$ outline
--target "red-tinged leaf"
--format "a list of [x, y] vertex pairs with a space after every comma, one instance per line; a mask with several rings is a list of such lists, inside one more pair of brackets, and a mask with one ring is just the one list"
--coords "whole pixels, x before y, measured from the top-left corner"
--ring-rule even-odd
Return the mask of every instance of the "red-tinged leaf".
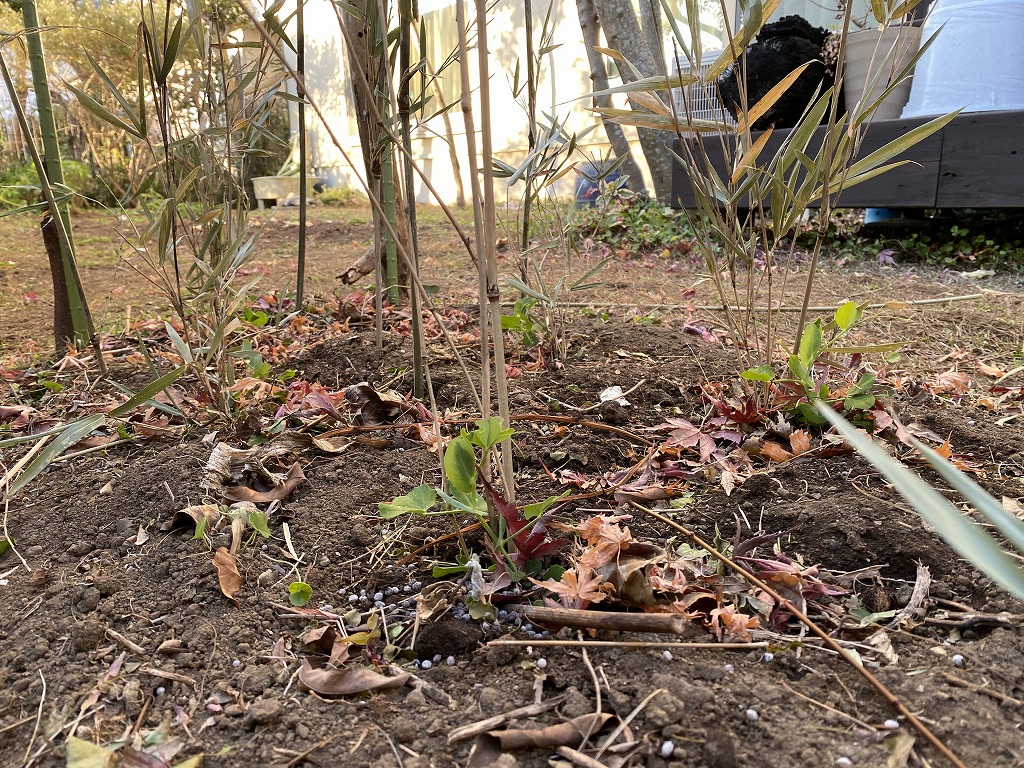
[[877, 434], [894, 424], [894, 421], [890, 414], [882, 408], [878, 408], [869, 412], [873, 420], [874, 426], [874, 432]]
[[216, 552], [212, 562], [217, 572], [219, 585], [223, 594], [230, 599], [234, 600], [234, 595], [243, 584], [243, 580], [239, 572], [237, 557], [229, 552], [227, 548], [222, 546]]
[[23, 294], [23, 302], [27, 304], [37, 302], [40, 298], [38, 294], [34, 292], [30, 291]]
[[300, 684], [307, 689], [325, 697], [345, 696], [380, 690], [402, 688], [412, 676], [408, 672], [389, 677], [364, 667], [347, 667], [340, 669], [321, 668], [315, 670], [306, 659], [299, 670], [298, 677]]

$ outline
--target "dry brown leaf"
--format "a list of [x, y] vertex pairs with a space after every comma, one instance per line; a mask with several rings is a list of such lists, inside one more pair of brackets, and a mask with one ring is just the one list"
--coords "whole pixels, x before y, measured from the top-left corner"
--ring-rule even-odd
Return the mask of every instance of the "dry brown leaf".
[[490, 731], [488, 735], [498, 740], [501, 750], [506, 751], [574, 745], [578, 745], [585, 736], [597, 733], [615, 716], [607, 713], [592, 713], [574, 718], [569, 721], [555, 724], [539, 729], [513, 729]]
[[412, 676], [408, 673], [403, 673], [389, 678], [373, 670], [363, 667], [347, 667], [340, 669], [321, 668], [315, 670], [306, 659], [298, 673], [299, 682], [306, 688], [322, 696], [343, 696], [372, 691], [390, 689], [403, 687]]
[[174, 513], [171, 518], [160, 526], [160, 531], [166, 531], [183, 526], [195, 528], [205, 518], [207, 530], [212, 530], [221, 517], [221, 509], [219, 505], [213, 504], [202, 504], [187, 507]]
[[534, 583], [557, 595], [562, 605], [568, 608], [586, 608], [592, 603], [600, 602], [607, 596], [606, 592], [611, 589], [612, 585], [593, 573], [593, 569], [585, 569], [586, 575], [581, 578], [576, 568], [566, 570], [558, 581], [551, 579], [543, 582], [529, 579]]
[[968, 375], [957, 371], [951, 368], [950, 370], [940, 374], [936, 378], [936, 382], [933, 388], [934, 393], [962, 394], [966, 393], [972, 385], [972, 381]]
[[948, 437], [942, 444], [935, 449], [935, 452], [943, 458], [948, 460], [952, 457], [953, 451]]
[[770, 440], [765, 440], [761, 446], [759, 451], [760, 455], [765, 457], [772, 461], [779, 463], [792, 459], [794, 455], [777, 443]]
[[243, 579], [238, 570], [237, 557], [229, 552], [227, 548], [222, 546], [216, 551], [212, 563], [217, 571], [219, 585], [223, 594], [230, 599], [234, 600], [234, 595], [243, 584]]
[[264, 503], [285, 500], [292, 492], [306, 481], [305, 475], [298, 461], [291, 465], [283, 482], [266, 491], [260, 491], [244, 486], [233, 486], [223, 487], [223, 497], [232, 501], [246, 501], [254, 503]]
[[802, 429], [797, 429], [791, 434], [789, 439], [793, 455], [798, 456], [810, 450], [811, 446], [811, 437], [809, 433]]
[[978, 370], [983, 374], [994, 378], [998, 378], [1004, 376], [1006, 372], [1002, 369], [996, 366], [990, 365], [980, 361], [978, 361], [977, 366]]

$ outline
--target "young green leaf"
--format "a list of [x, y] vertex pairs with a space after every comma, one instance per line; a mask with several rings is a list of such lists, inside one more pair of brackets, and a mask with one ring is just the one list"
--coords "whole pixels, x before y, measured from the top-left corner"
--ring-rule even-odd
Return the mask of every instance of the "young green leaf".
[[467, 437], [461, 436], [451, 441], [445, 453], [444, 462], [445, 475], [451, 488], [466, 494], [475, 491], [477, 482], [476, 458], [473, 445]]
[[289, 593], [289, 601], [292, 605], [301, 607], [305, 605], [311, 600], [313, 592], [310, 585], [301, 581], [295, 581], [290, 584], [288, 589]]
[[476, 429], [467, 435], [470, 442], [482, 448], [486, 451], [500, 443], [514, 434], [514, 429], [504, 429], [501, 417], [493, 416], [488, 419], [475, 421]]
[[434, 489], [427, 484], [423, 484], [411, 490], [408, 494], [397, 497], [392, 501], [379, 503], [378, 508], [380, 516], [384, 519], [391, 519], [403, 514], [423, 514], [430, 510], [437, 502], [437, 495]]
[[766, 382], [771, 382], [775, 377], [774, 371], [770, 365], [763, 364], [742, 372], [741, 377], [747, 380]]
[[842, 332], [848, 331], [860, 318], [862, 311], [856, 302], [848, 301], [838, 308], [834, 315], [835, 322]]
[[248, 522], [251, 527], [265, 538], [269, 538], [271, 534], [268, 525], [268, 521], [267, 514], [261, 510], [254, 510], [249, 513], [248, 518]]

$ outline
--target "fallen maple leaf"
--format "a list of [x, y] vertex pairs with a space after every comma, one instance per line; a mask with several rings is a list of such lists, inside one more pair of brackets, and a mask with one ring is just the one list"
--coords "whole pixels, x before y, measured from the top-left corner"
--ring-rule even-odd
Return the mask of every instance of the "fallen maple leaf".
[[952, 369], [937, 376], [935, 385], [933, 387], [933, 392], [940, 394], [944, 393], [960, 395], [966, 393], [968, 389], [972, 386], [972, 381], [968, 375]]
[[718, 640], [722, 642], [750, 642], [751, 638], [749, 630], [757, 627], [761, 624], [756, 616], [749, 616], [740, 612], [732, 605], [726, 605], [711, 611], [711, 626]]
[[550, 579], [542, 582], [530, 578], [536, 584], [557, 595], [562, 605], [567, 608], [584, 609], [592, 603], [598, 603], [606, 598], [608, 590], [612, 589], [612, 584], [595, 574], [592, 568], [587, 568], [583, 571], [590, 574], [581, 579], [577, 569], [566, 570], [562, 575], [561, 580]]

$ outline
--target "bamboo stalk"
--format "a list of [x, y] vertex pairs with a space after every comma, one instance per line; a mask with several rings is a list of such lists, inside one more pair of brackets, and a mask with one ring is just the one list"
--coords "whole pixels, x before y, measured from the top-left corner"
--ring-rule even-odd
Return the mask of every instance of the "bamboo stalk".
[[[473, 114], [469, 65], [469, 49], [467, 37], [467, 24], [464, 0], [458, 0], [456, 7], [457, 24], [459, 33], [459, 56], [461, 83], [461, 101], [470, 175], [470, 188], [474, 217], [474, 229], [477, 252], [479, 256], [476, 261], [478, 277], [478, 298], [480, 310], [480, 343], [481, 369], [488, 374], [481, 376], [481, 416], [486, 419], [491, 415], [492, 403], [489, 372], [490, 366], [489, 320], [486, 309], [487, 293], [486, 268], [481, 250], [485, 237], [477, 152], [475, 120]], [[484, 471], [489, 473], [489, 467], [484, 466]]]
[[763, 641], [743, 643], [695, 642], [686, 642], [612, 641], [576, 640], [533, 640], [499, 639], [488, 642], [487, 646], [534, 647], [576, 647], [589, 649], [616, 648], [623, 648], [697, 650], [714, 650], [737, 651], [756, 650], [770, 647], [771, 643]]
[[63, 248], [72, 256], [65, 264], [65, 277], [69, 279], [69, 300], [72, 293], [77, 296], [84, 314], [86, 332], [96, 355], [98, 368], [101, 376], [106, 376], [107, 371], [101, 348], [89, 310], [76, 261], [73, 257], [74, 252], [69, 229], [60, 215], [60, 210], [46, 171], [45, 165], [31, 136], [26, 116], [19, 100], [7, 65], [0, 47], [0, 72], [10, 95], [19, 124], [27, 139], [26, 145], [38, 174], [41, 190], [50, 212], [52, 221]]
[[300, 77], [296, 82], [296, 89], [299, 100], [297, 108], [299, 148], [299, 227], [297, 251], [297, 268], [296, 309], [302, 312], [304, 299], [307, 202], [308, 191], [307, 164], [307, 149], [304, 76], [305, 70], [304, 7], [305, 0], [298, 0], [296, 10], [296, 69]]
[[[484, 242], [476, 244], [482, 261], [486, 266], [486, 281], [487, 311], [493, 341], [494, 357], [494, 370], [498, 411], [504, 425], [509, 425], [509, 406], [506, 374], [503, 331], [501, 327], [500, 290], [498, 283], [496, 244], [496, 219], [493, 175], [489, 59], [487, 32], [487, 0], [475, 0], [477, 29], [477, 47], [479, 74], [479, 87], [481, 118], [481, 165], [483, 190]], [[511, 438], [506, 438], [501, 445], [501, 478], [505, 497], [510, 503], [515, 501], [515, 487], [513, 472]]]
[[[399, 0], [400, 38], [399, 64], [401, 76], [398, 93], [397, 102], [403, 146], [411, 148], [410, 82], [411, 78], [411, 32], [414, 8], [411, 0]], [[411, 327], [413, 339], [413, 396], [422, 399], [424, 395], [424, 365], [423, 352], [424, 342], [419, 297], [415, 291], [411, 291]], [[418, 272], [419, 264], [416, 201], [412, 156], [408, 153], [402, 153], [406, 207], [409, 230], [409, 243], [413, 269]]]
[[[411, 267], [411, 260], [403, 245], [398, 242], [398, 253], [410, 270], [410, 278], [414, 288], [419, 294], [424, 306], [434, 317], [446, 342], [456, 355], [456, 361], [469, 386], [471, 394], [478, 409], [483, 410], [473, 377], [470, 374], [456, 342], [440, 317], [419, 277]], [[323, 125], [333, 145], [337, 149], [343, 160], [351, 166], [354, 178], [368, 194], [369, 201], [375, 212], [382, 213], [382, 207], [379, 198], [373, 195], [365, 177], [360, 172], [316, 101], [306, 94], [309, 105]], [[258, 19], [249, 7], [239, 0], [237, 4], [272, 52], [284, 71], [294, 78], [298, 76], [294, 69], [289, 66], [286, 58], [263, 23]], [[342, 24], [342, 33], [347, 39], [347, 32]], [[384, 219], [385, 226], [390, 227], [390, 222]], [[392, 233], [397, 237], [392, 227]]]

